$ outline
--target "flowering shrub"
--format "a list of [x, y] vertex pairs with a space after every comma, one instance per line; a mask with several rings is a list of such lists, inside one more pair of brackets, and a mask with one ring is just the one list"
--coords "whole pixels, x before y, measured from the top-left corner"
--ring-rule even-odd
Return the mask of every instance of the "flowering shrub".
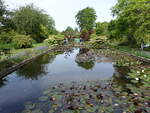
[[65, 37], [63, 36], [65, 35], [50, 35], [49, 38], [44, 40], [44, 43], [48, 44], [46, 45], [51, 45], [62, 44]]
[[15, 35], [13, 39], [13, 43], [15, 47], [16, 48], [27, 48], [32, 47], [32, 41], [33, 41], [30, 36], [22, 35], [16, 35], [16, 37]]
[[96, 49], [100, 48], [104, 48], [108, 46], [107, 43], [107, 37], [105, 36], [97, 36], [96, 34], [92, 34], [90, 38], [90, 42], [93, 48], [98, 48]]

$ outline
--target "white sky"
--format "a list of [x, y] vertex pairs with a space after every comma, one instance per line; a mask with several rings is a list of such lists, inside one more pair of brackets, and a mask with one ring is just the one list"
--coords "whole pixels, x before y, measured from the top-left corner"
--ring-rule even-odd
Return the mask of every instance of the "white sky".
[[57, 29], [61, 31], [65, 29], [66, 29], [67, 26], [76, 27], [77, 27], [75, 20], [75, 16], [79, 10], [80, 10], [88, 6], [91, 7], [92, 7], [96, 10], [98, 18], [97, 17], [97, 21], [103, 22], [104, 21], [109, 21], [112, 19], [111, 12], [110, 8], [116, 4], [117, 0], [4, 0], [7, 5], [12, 9], [15, 9], [26, 4], [33, 3], [34, 3], [35, 6], [40, 7], [40, 8], [45, 10], [48, 14], [52, 16], [55, 21], [56, 26], [56, 30]]

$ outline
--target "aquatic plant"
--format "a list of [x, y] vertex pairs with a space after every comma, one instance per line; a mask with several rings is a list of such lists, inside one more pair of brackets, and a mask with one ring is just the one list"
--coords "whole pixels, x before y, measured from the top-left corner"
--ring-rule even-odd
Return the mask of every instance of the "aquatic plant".
[[141, 62], [137, 60], [137, 61], [133, 59], [123, 57], [123, 58], [116, 61], [115, 65], [118, 66], [140, 66], [141, 64]]
[[[142, 111], [148, 111], [148, 105], [146, 105], [147, 101], [148, 100], [143, 100], [142, 95], [134, 93], [133, 94], [128, 92], [123, 91], [119, 88], [116, 86], [119, 86], [114, 83], [106, 83], [102, 81], [96, 81], [78, 82], [74, 82], [63, 84], [62, 83], [52, 86], [43, 92], [44, 96], [42, 96], [42, 98], [44, 97], [44, 101], [40, 101], [37, 103], [30, 104], [35, 105], [35, 109], [30, 110], [33, 111], [37, 109], [42, 113], [41, 111], [49, 113], [94, 113], [98, 112], [103, 113], [107, 112], [108, 113], [115, 113], [119, 110], [121, 112], [134, 112], [142, 109]], [[28, 109], [24, 110], [27, 111]], [[138, 106], [141, 105], [140, 107]]]
[[131, 71], [132, 72], [128, 73], [128, 78], [130, 78], [131, 79], [133, 83], [140, 83], [146, 87], [150, 87], [150, 68], [146, 68], [142, 67], [141, 68], [135, 69], [131, 69]]

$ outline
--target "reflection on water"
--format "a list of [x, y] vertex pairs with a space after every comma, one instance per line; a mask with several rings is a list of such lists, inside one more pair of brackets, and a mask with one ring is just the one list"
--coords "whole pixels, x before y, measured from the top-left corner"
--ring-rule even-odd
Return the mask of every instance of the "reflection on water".
[[75, 60], [78, 65], [79, 66], [83, 68], [88, 70], [93, 68], [95, 64], [94, 60], [95, 62], [95, 56], [91, 55], [89, 51], [91, 50], [85, 48], [81, 48], [79, 51], [79, 52], [76, 57], [76, 60]]
[[56, 56], [54, 55], [49, 55], [47, 54], [43, 56], [36, 59], [34, 60], [36, 61], [32, 62], [25, 66], [21, 69], [17, 71], [17, 75], [19, 76], [23, 76], [27, 79], [38, 80], [39, 75], [40, 76], [43, 76], [47, 74], [49, 72], [45, 71], [47, 70], [45, 65], [49, 63], [49, 64], [52, 63]]
[[52, 84], [73, 81], [77, 81], [98, 80], [107, 80], [111, 78], [115, 72], [115, 69], [110, 58], [99, 56], [91, 50], [85, 49], [84, 48], [80, 49], [76, 48], [78, 49], [68, 49], [65, 51], [60, 51], [47, 54], [44, 55], [36, 59], [22, 68], [4, 78], [0, 83], [0, 113], [20, 113], [20, 112], [23, 108], [23, 103], [27, 101], [34, 101], [40, 96], [42, 91], [47, 88]]
[[4, 86], [5, 84], [6, 86], [7, 79], [6, 78], [2, 78], [1, 80], [0, 78], [0, 88]]

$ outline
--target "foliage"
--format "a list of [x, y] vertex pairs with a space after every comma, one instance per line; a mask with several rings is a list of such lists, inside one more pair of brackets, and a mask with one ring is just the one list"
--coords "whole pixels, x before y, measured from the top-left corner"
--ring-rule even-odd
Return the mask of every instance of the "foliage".
[[84, 9], [79, 11], [76, 16], [76, 21], [79, 26], [81, 33], [81, 39], [82, 37], [84, 41], [85, 39], [85, 41], [89, 39], [90, 35], [93, 33], [93, 29], [95, 25], [96, 18], [97, 18], [95, 10], [92, 8], [88, 7]]
[[69, 28], [68, 26], [64, 32], [63, 30], [63, 34], [64, 34], [66, 38], [71, 39], [77, 37], [78, 33], [78, 30], [76, 29], [74, 30], [73, 28], [69, 26]]
[[87, 29], [88, 31], [92, 30], [95, 25], [96, 18], [97, 18], [95, 10], [92, 8], [88, 7], [86, 8], [81, 10], [77, 13], [76, 18], [77, 24], [79, 25], [80, 29], [80, 30]]
[[136, 56], [142, 57], [150, 59], [150, 52], [146, 51], [148, 52], [139, 50], [133, 48], [127, 47], [120, 46], [122, 47], [117, 46], [117, 50], [122, 51], [120, 52], [125, 52], [133, 55]]
[[140, 68], [138, 69], [132, 69], [130, 73], [127, 75], [129, 75], [128, 78], [132, 79], [132, 82], [135, 83], [142, 83], [142, 85], [146, 87], [150, 87], [149, 85], [150, 83], [150, 69], [146, 68]]
[[96, 49], [101, 48], [106, 48], [108, 46], [107, 42], [108, 44], [107, 39], [107, 37], [105, 36], [97, 36], [96, 34], [92, 34], [90, 37], [90, 44], [91, 44], [93, 48], [98, 48]]
[[96, 24], [96, 28], [95, 29], [96, 33], [98, 36], [103, 35], [107, 35], [108, 33], [107, 34], [108, 30], [108, 24], [109, 23], [105, 22], [100, 23], [102, 22], [97, 22]]
[[7, 44], [11, 42], [12, 40], [12, 39], [11, 35], [5, 32], [1, 32], [3, 33], [0, 33], [0, 43], [3, 44]]
[[8, 10], [6, 5], [5, 5], [3, 0], [0, 0], [0, 32], [5, 32], [11, 30], [13, 28], [13, 24], [11, 20], [11, 17], [12, 13]]
[[14, 45], [11, 43], [9, 44], [0, 44], [0, 49], [11, 48], [13, 48]]
[[13, 36], [15, 36], [17, 33], [13, 31], [8, 31], [10, 32], [1, 32], [0, 35], [0, 44], [8, 44], [12, 42]]
[[32, 40], [30, 36], [24, 35], [16, 35], [16, 37], [15, 35], [13, 39], [13, 43], [15, 47], [16, 48], [28, 48], [32, 47]]
[[90, 37], [90, 35], [87, 29], [83, 29], [82, 31], [81, 29], [81, 33], [80, 36], [84, 41], [88, 41]]
[[48, 46], [49, 45], [62, 44], [65, 37], [63, 36], [65, 35], [50, 35], [49, 38], [44, 40], [44, 44], [45, 42]]
[[123, 57], [123, 58], [116, 61], [115, 65], [120, 66], [128, 66], [126, 67], [133, 66], [140, 66], [141, 64], [141, 62], [139, 61], [135, 61], [132, 59], [128, 59], [130, 58]]
[[97, 34], [93, 33], [90, 37], [90, 39], [94, 39], [98, 37]]
[[47, 38], [48, 30], [49, 32], [54, 29], [54, 20], [49, 16], [43, 12], [44, 11], [34, 6], [32, 5], [34, 4], [31, 4], [26, 6], [21, 7], [17, 10], [14, 12], [13, 21], [15, 25], [16, 29], [17, 32], [21, 34], [27, 35], [31, 35], [37, 42], [41, 42], [42, 41], [46, 38]]
[[89, 70], [93, 68], [95, 64], [93, 61], [89, 61], [87, 62], [77, 62], [78, 66], [79, 66], [87, 70]]
[[145, 43], [147, 44], [150, 43], [150, 21], [147, 23], [143, 23], [136, 31], [134, 35], [135, 36], [135, 40], [136, 40], [138, 44]]
[[49, 31], [47, 27], [43, 25], [41, 25], [40, 28], [40, 36], [42, 36], [45, 40], [49, 35]]
[[138, 44], [144, 43], [148, 43], [150, 38], [149, 35], [150, 27], [149, 29], [150, 24], [149, 19], [150, 21], [150, 14], [149, 16], [150, 10], [150, 4], [146, 1], [148, 0], [118, 0], [118, 3], [112, 8], [112, 12], [115, 17], [116, 15], [116, 19], [110, 22], [108, 29], [109, 29], [109, 34], [110, 38], [126, 38], [128, 42], [125, 43], [132, 45], [134, 43], [140, 45]]
[[[25, 105], [25, 110], [22, 112], [32, 112], [41, 113], [44, 111], [51, 112], [49, 113], [54, 113], [61, 110], [61, 112], [59, 113], [82, 113], [80, 112], [87, 113], [97, 113], [95, 112], [101, 113], [105, 113], [103, 112], [109, 113], [113, 113], [114, 111], [118, 111], [132, 113], [138, 113], [147, 112], [149, 111], [148, 106], [148, 101], [145, 101], [142, 96], [138, 97], [141, 96], [136, 94], [138, 93], [130, 94], [126, 93], [128, 92], [121, 92], [118, 87], [116, 84], [113, 85], [117, 87], [116, 88], [117, 91], [112, 92], [109, 90], [113, 90], [115, 88], [111, 85], [101, 81], [96, 80], [94, 81], [87, 81], [73, 82], [56, 84], [45, 90], [39, 99], [39, 101], [35, 103], [36, 102], [26, 102]], [[137, 112], [140, 110], [142, 112]], [[43, 108], [42, 104], [43, 105], [45, 106]]]

